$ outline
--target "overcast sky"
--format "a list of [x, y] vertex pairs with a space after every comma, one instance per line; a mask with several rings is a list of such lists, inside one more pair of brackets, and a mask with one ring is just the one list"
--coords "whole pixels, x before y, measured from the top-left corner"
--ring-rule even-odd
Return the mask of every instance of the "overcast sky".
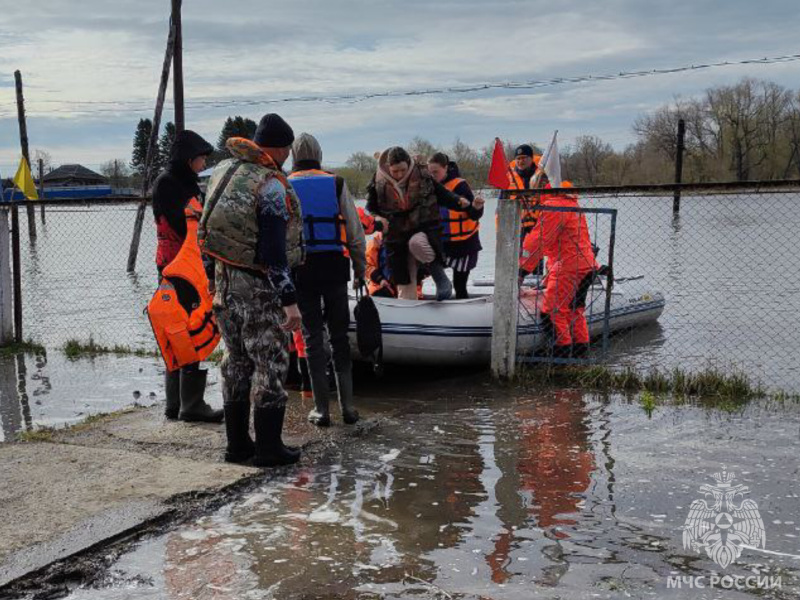
[[[557, 127], [562, 147], [581, 134], [597, 134], [619, 148], [634, 140], [631, 127], [636, 116], [673, 99], [701, 94], [708, 86], [734, 83], [747, 74], [800, 90], [800, 62], [761, 66], [736, 66], [638, 79], [559, 85], [541, 89], [366, 100], [358, 103], [291, 103], [258, 106], [255, 102], [301, 95], [327, 95], [591, 75], [800, 53], [797, 34], [800, 6], [797, 0], [583, 0], [571, 2], [533, 1], [441, 0], [437, 2], [368, 0], [307, 0], [300, 2], [257, 0], [184, 0], [184, 57], [187, 104], [187, 125], [215, 143], [224, 118], [237, 113], [257, 120], [265, 112], [280, 112], [297, 132], [310, 131], [321, 140], [327, 164], [337, 166], [356, 150], [373, 151], [420, 135], [446, 147], [457, 137], [475, 146], [486, 146], [496, 136], [545, 144]], [[39, 147], [51, 153], [55, 164], [79, 162], [93, 168], [112, 157], [129, 160], [134, 129], [140, 117], [151, 117], [168, 29], [169, 0], [30, 0], [0, 0], [0, 174], [7, 176], [17, 166], [19, 149], [13, 78], [15, 68], [23, 72], [31, 152]], [[197, 102], [226, 100], [221, 108]]]

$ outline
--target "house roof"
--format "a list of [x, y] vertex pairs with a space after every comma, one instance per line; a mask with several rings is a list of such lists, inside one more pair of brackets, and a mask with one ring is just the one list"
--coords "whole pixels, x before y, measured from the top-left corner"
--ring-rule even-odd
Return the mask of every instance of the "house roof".
[[44, 176], [44, 181], [77, 180], [106, 181], [105, 177], [79, 164], [62, 165]]

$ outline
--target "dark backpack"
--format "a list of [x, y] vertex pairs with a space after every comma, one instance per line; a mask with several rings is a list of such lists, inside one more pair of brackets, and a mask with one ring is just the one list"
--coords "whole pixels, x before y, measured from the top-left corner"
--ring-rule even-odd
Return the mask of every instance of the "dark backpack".
[[363, 358], [372, 359], [376, 373], [382, 369], [382, 331], [379, 313], [372, 297], [363, 294], [362, 290], [357, 290], [356, 295], [358, 299], [354, 312], [356, 327], [356, 335], [359, 352]]

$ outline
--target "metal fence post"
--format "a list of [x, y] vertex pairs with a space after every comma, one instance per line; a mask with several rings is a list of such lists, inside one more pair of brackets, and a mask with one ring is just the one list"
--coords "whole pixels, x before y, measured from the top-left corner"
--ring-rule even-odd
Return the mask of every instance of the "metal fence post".
[[[684, 153], [685, 121], [681, 118], [678, 123], [675, 170], [675, 184], [682, 184], [683, 157]], [[674, 192], [673, 205], [673, 213], [677, 215], [680, 211], [681, 193], [681, 189], [676, 187]]]
[[14, 327], [14, 338], [17, 343], [22, 343], [23, 337], [23, 319], [21, 289], [21, 257], [19, 227], [19, 213], [17, 204], [12, 201], [11, 210], [11, 229], [12, 251], [13, 285], [13, 305]]
[[494, 378], [509, 379], [514, 376], [516, 364], [519, 283], [518, 283], [521, 219], [521, 207], [519, 199], [509, 199], [506, 192], [501, 192], [498, 204], [498, 215], [493, 304], [493, 321], [491, 355], [491, 367]]
[[13, 342], [13, 314], [10, 242], [8, 212], [8, 208], [0, 208], [0, 347]]

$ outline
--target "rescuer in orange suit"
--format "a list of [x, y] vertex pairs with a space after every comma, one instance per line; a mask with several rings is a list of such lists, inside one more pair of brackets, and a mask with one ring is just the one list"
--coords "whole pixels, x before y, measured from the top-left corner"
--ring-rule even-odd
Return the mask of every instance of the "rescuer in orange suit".
[[[543, 328], [552, 340], [554, 357], [582, 357], [588, 352], [589, 334], [584, 312], [587, 293], [598, 269], [584, 214], [577, 212], [539, 211], [539, 218], [535, 226], [526, 236], [523, 242], [520, 263], [520, 280], [536, 268], [543, 257], [547, 259], [547, 270], [541, 314]], [[544, 194], [542, 198], [542, 207], [556, 207], [579, 208], [577, 195], [572, 194]], [[571, 187], [570, 182], [565, 181], [561, 187]]]

